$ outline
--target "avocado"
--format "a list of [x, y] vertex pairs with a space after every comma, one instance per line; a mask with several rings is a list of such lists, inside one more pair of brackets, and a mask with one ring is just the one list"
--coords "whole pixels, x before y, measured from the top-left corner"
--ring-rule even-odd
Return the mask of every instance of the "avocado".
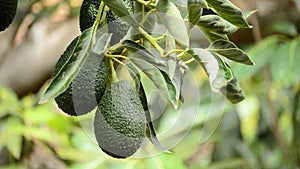
[[123, 81], [114, 82], [107, 88], [99, 104], [95, 115], [94, 124], [94, 132], [98, 143], [101, 149], [107, 154], [115, 158], [124, 158], [128, 157], [132, 155], [138, 150], [145, 135], [146, 129], [146, 119], [141, 102], [139, 96], [137, 92], [133, 86], [129, 81], [121, 80]]
[[[80, 30], [82, 31], [93, 26], [94, 22], [96, 19], [98, 12], [99, 7], [101, 3], [101, 0], [84, 0], [80, 10]], [[130, 25], [126, 22], [122, 20], [116, 15], [111, 11], [108, 11], [106, 17], [107, 17], [108, 31], [108, 32], [113, 34], [111, 39], [111, 43], [109, 44], [113, 45], [119, 42], [126, 34], [129, 29]], [[133, 14], [133, 4], [132, 0], [124, 0], [125, 5], [131, 14], [132, 12]]]
[[80, 11], [80, 30], [83, 31], [93, 26], [94, 22], [96, 19], [98, 12], [99, 7], [101, 3], [101, 0], [83, 0], [83, 2]]
[[[104, 93], [108, 76], [107, 72], [106, 59], [103, 55], [98, 55], [94, 53], [91, 53], [76, 76], [74, 78], [68, 88], [61, 94], [55, 98], [56, 103], [61, 110], [66, 113], [73, 116], [82, 115], [87, 113], [94, 109], [100, 101], [101, 98]], [[74, 49], [78, 40], [78, 36], [77, 38], [73, 40], [61, 57], [57, 63], [52, 75], [53, 77], [57, 74], [59, 70], [67, 60], [69, 55]]]
[[0, 31], [4, 31], [12, 22], [16, 14], [18, 2], [18, 0], [0, 0]]

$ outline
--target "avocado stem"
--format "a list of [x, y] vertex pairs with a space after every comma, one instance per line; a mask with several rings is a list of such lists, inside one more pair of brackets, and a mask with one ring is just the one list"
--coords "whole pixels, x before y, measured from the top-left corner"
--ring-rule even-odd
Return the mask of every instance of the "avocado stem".
[[94, 25], [100, 23], [101, 22], [102, 12], [104, 8], [105, 5], [103, 1], [101, 1], [101, 3], [99, 7], [96, 19], [94, 23]]
[[111, 79], [112, 83], [117, 82], [118, 82], [118, 78], [116, 72], [114, 68], [113, 62], [113, 58], [109, 58], [109, 64], [111, 72]]

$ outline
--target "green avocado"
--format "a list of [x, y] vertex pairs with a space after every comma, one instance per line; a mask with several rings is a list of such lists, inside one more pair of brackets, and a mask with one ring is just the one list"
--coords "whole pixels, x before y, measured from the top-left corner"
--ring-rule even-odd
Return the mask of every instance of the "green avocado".
[[4, 31], [12, 22], [16, 14], [18, 2], [18, 0], [0, 0], [0, 31]]
[[[106, 58], [101, 55], [100, 56], [94, 53], [91, 53], [83, 65], [79, 72], [74, 78], [67, 90], [55, 98], [56, 103], [61, 110], [66, 113], [73, 116], [82, 115], [87, 113], [94, 109], [98, 104], [105, 90], [108, 77], [107, 71]], [[66, 61], [68, 55], [73, 51], [76, 46], [76, 43], [78, 39], [77, 37], [69, 46], [59, 60], [53, 73], [54, 77]]]
[[93, 26], [94, 22], [96, 19], [98, 12], [99, 7], [101, 3], [101, 0], [83, 0], [83, 2], [80, 11], [80, 19], [79, 17], [80, 25], [80, 30], [83, 31]]
[[97, 142], [102, 150], [109, 155], [115, 158], [124, 158], [128, 157], [132, 155], [138, 150], [145, 135], [146, 129], [146, 119], [141, 102], [139, 98], [138, 94], [132, 84], [128, 81], [124, 81], [113, 82], [106, 90], [99, 104], [95, 115], [94, 124], [94, 130]]
[[[108, 28], [108, 32], [113, 34], [111, 39], [111, 43], [109, 44], [113, 45], [119, 42], [126, 34], [129, 29], [130, 25], [126, 22], [122, 20], [116, 15], [111, 11], [108, 11], [106, 16], [107, 20]], [[83, 31], [88, 28], [92, 26], [97, 16], [98, 10], [101, 3], [101, 0], [84, 0], [80, 10], [80, 27], [81, 31]], [[132, 0], [124, 0], [125, 5], [131, 14], [132, 12], [133, 14], [133, 4]]]

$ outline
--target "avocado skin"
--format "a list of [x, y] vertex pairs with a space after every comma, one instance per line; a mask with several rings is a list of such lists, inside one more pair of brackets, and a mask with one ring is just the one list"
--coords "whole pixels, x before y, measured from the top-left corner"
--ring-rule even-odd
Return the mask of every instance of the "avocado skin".
[[[96, 19], [99, 7], [101, 3], [101, 0], [84, 0], [81, 7], [80, 12], [80, 30], [83, 31], [93, 26], [94, 22]], [[111, 11], [108, 11], [107, 14], [108, 32], [113, 34], [111, 40], [110, 45], [114, 45], [120, 41], [126, 34], [130, 26], [128, 23], [122, 20], [116, 15]], [[130, 12], [131, 14], [133, 11], [133, 2], [130, 0], [124, 0], [125, 5]]]
[[142, 104], [136, 91], [130, 82], [126, 81], [113, 82], [110, 87], [108, 87], [103, 96], [99, 104], [95, 115], [94, 126], [95, 133], [96, 139], [101, 149], [107, 154], [115, 158], [124, 158], [128, 157], [132, 155], [138, 150], [145, 135], [146, 129], [146, 119]]
[[128, 30], [129, 30], [130, 26], [128, 23], [122, 20], [114, 14], [113, 13], [112, 11], [109, 11], [107, 14], [108, 32], [111, 33], [112, 33], [111, 41], [110, 43], [112, 46], [116, 44], [126, 35]]
[[[100, 56], [92, 52], [84, 63], [82, 67], [69, 86], [64, 92], [55, 98], [55, 100], [59, 108], [64, 112], [70, 115], [75, 116], [82, 115], [87, 113], [94, 109], [100, 101], [101, 98], [104, 93], [106, 87], [106, 83], [108, 78], [106, 61], [106, 58], [101, 55]], [[75, 47], [78, 39], [78, 37], [73, 40], [66, 50], [57, 63], [54, 71], [53, 72], [52, 76], [56, 75], [68, 58], [68, 57]]]
[[18, 2], [18, 0], [0, 0], [0, 31], [4, 31], [12, 22], [16, 14]]
[[[110, 33], [112, 33], [111, 41], [110, 43], [112, 46], [116, 44], [126, 35], [128, 30], [129, 30], [130, 26], [129, 24], [121, 19], [111, 11], [108, 11], [107, 15], [108, 31]], [[132, 0], [123, 0], [126, 6], [130, 13], [133, 13], [133, 4]]]
[[101, 3], [101, 0], [84, 0], [81, 7], [80, 12], [80, 30], [83, 31], [93, 26], [94, 22], [96, 19], [98, 12], [99, 7]]

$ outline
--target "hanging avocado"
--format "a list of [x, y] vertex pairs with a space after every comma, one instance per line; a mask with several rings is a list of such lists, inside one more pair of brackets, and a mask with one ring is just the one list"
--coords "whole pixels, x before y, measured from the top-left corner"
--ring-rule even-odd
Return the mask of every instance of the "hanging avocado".
[[[89, 112], [95, 108], [99, 102], [104, 92], [106, 86], [107, 76], [107, 68], [105, 60], [107, 60], [103, 56], [95, 54], [96, 53], [91, 53], [86, 60], [83, 65], [79, 72], [74, 78], [67, 90], [55, 98], [55, 100], [59, 108], [66, 113], [73, 116], [81, 115], [85, 114]], [[54, 76], [63, 65], [70, 54], [74, 49], [78, 40], [78, 38], [74, 39], [59, 60], [53, 73]]]
[[138, 94], [132, 84], [128, 81], [118, 81], [111, 84], [105, 92], [99, 104], [95, 115], [94, 126], [95, 135], [98, 143], [101, 149], [106, 153], [111, 156], [115, 158], [126, 158], [134, 154], [138, 150], [145, 135], [146, 129], [146, 119], [141, 102], [139, 98]]

